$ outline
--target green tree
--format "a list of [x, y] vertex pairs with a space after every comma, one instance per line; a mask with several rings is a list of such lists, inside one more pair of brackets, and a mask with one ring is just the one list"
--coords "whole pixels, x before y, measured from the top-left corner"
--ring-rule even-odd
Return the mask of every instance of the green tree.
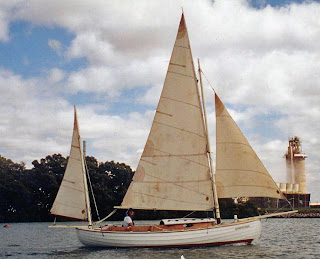
[[60, 154], [54, 154], [40, 160], [40, 164], [36, 159], [32, 163], [34, 167], [25, 174], [25, 183], [29, 188], [33, 195], [33, 212], [32, 216], [33, 220], [40, 221], [48, 221], [53, 220], [54, 216], [50, 215], [50, 210], [54, 201], [56, 195], [63, 177], [64, 172], [66, 167], [67, 160]]
[[[133, 176], [133, 172], [131, 168], [127, 165], [123, 163], [116, 163], [113, 161], [109, 162], [99, 163], [97, 161], [94, 157], [86, 157], [86, 161], [95, 197], [100, 216], [103, 217], [108, 214], [113, 210], [113, 206], [120, 205], [130, 183]], [[92, 213], [95, 219], [96, 217], [95, 209], [92, 206]]]
[[255, 200], [249, 199], [249, 200], [245, 202], [241, 202], [239, 199], [237, 204], [236, 204], [232, 198], [225, 198], [223, 199], [219, 199], [219, 202], [221, 214], [221, 218], [230, 219], [234, 218], [234, 214], [238, 216], [238, 218], [242, 218], [251, 217], [259, 215], [258, 209], [254, 201]]
[[15, 163], [11, 160], [4, 157], [0, 155], [0, 219], [1, 222], [18, 221], [23, 221], [28, 213], [29, 209], [29, 205], [28, 201], [31, 195], [28, 189], [24, 185], [22, 181], [23, 175], [25, 168], [24, 163]]

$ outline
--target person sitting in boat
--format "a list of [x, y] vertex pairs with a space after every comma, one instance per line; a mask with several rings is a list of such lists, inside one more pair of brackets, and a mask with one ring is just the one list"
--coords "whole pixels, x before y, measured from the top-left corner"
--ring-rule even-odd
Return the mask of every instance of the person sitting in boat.
[[126, 215], [123, 222], [122, 226], [125, 227], [134, 226], [133, 218], [134, 216], [134, 210], [131, 208], [127, 210]]

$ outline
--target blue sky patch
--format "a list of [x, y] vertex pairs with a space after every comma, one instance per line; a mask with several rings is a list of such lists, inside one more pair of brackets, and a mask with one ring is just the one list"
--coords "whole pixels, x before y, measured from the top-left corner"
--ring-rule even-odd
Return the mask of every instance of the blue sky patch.
[[[67, 60], [63, 55], [64, 52], [70, 44], [74, 36], [66, 30], [61, 28], [50, 28], [43, 26], [34, 26], [27, 22], [21, 21], [17, 21], [10, 24], [10, 39], [6, 42], [0, 42], [0, 66], [4, 67], [24, 77], [32, 77], [41, 76], [49, 70], [56, 67], [66, 71], [77, 70], [87, 65], [86, 59], [83, 58], [79, 59]], [[49, 40], [54, 40], [61, 43], [60, 54], [49, 46]]]
[[[273, 7], [279, 7], [287, 5], [294, 3], [296, 3], [300, 4], [307, 1], [301, 0], [248, 0], [249, 4], [253, 7], [257, 9], [262, 9], [269, 5]], [[320, 0], [314, 0], [314, 2], [320, 2]]]

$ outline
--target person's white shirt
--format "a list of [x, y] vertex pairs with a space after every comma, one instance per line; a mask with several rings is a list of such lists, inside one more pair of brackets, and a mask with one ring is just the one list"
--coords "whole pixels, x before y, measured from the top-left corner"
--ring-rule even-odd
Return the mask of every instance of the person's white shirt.
[[129, 227], [130, 225], [128, 224], [133, 223], [131, 218], [129, 217], [131, 216], [126, 216], [124, 219], [122, 226], [125, 227]]

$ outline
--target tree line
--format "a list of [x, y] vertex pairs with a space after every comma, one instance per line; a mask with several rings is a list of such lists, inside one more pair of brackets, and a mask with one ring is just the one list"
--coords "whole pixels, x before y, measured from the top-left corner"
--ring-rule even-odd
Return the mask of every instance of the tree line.
[[[44, 221], [53, 221], [55, 216], [50, 214], [50, 210], [54, 201], [63, 177], [67, 163], [67, 159], [60, 154], [53, 154], [32, 162], [33, 167], [27, 170], [24, 163], [16, 163], [0, 155], [0, 222], [21, 222]], [[112, 211], [114, 205], [119, 205], [121, 202], [133, 176], [133, 172], [130, 166], [123, 163], [109, 162], [98, 162], [93, 156], [87, 156], [86, 159], [87, 166], [95, 195], [97, 205], [100, 215], [106, 215]], [[91, 209], [95, 219], [96, 215], [94, 208]]]
[[[27, 170], [24, 163], [16, 163], [0, 155], [0, 222], [30, 222], [53, 221], [56, 217], [50, 214], [50, 210], [56, 196], [66, 168], [67, 163], [67, 159], [60, 154], [53, 154], [32, 162], [33, 167]], [[134, 173], [130, 166], [125, 164], [112, 161], [98, 162], [96, 158], [92, 156], [87, 156], [86, 159], [87, 166], [100, 216], [103, 217], [111, 212], [114, 206], [120, 205], [130, 183]], [[258, 215], [257, 208], [253, 202], [248, 202], [244, 204], [234, 204], [233, 199], [222, 199], [220, 203], [222, 214], [222, 218], [233, 218], [233, 214], [237, 214], [239, 218], [244, 217]], [[181, 217], [185, 216], [188, 212], [156, 211], [140, 211], [136, 213], [136, 219], [155, 219]], [[109, 219], [112, 220], [119, 220], [123, 219], [124, 211], [119, 211]], [[196, 212], [191, 216], [207, 217], [211, 213], [203, 212]], [[92, 205], [93, 219], [97, 221], [98, 217]], [[66, 220], [61, 217], [57, 220]]]

